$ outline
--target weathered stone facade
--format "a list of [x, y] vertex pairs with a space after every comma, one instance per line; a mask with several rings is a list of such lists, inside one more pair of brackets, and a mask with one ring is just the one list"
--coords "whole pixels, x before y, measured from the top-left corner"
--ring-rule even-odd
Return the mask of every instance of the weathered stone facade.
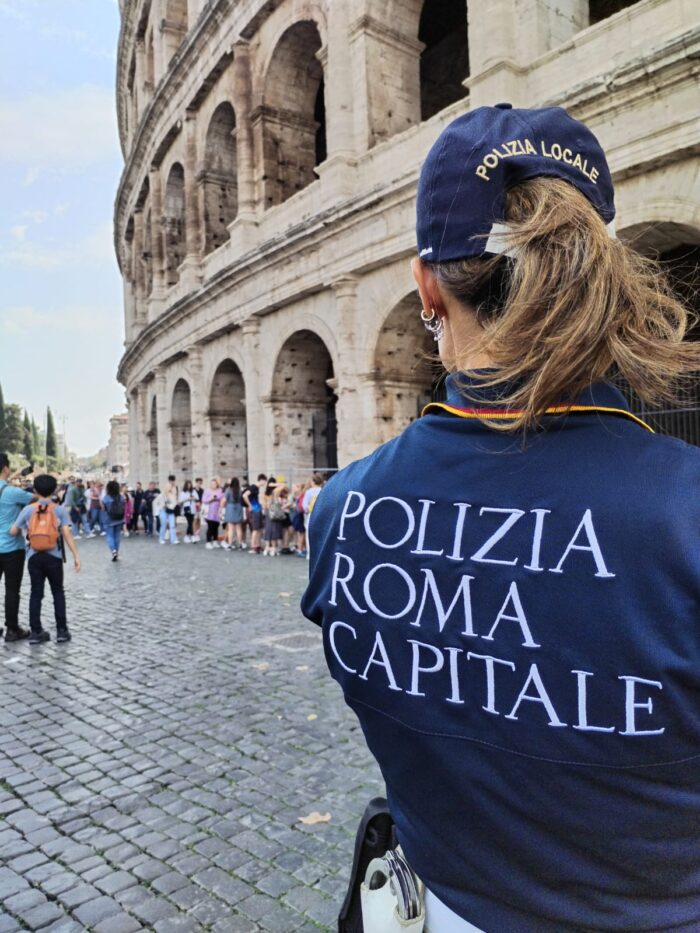
[[107, 472], [118, 474], [117, 478], [129, 477], [129, 414], [118, 414], [110, 417], [110, 435], [107, 450]]
[[698, 80], [700, 36], [696, 6], [689, 0], [489, 0], [346, 0], [123, 0], [118, 63], [118, 108], [125, 167], [115, 206], [115, 243], [124, 278], [126, 341], [118, 376], [127, 389], [130, 417], [131, 478], [145, 481], [167, 475], [240, 475], [272, 470], [303, 479], [313, 467], [332, 467], [364, 454], [408, 424], [432, 390], [432, 372], [422, 359], [425, 342], [407, 260], [414, 253], [414, 200], [419, 165], [442, 127], [466, 108], [508, 100], [517, 106], [563, 105], [595, 129], [608, 153], [617, 188], [618, 235], [669, 257], [696, 255], [700, 239]]

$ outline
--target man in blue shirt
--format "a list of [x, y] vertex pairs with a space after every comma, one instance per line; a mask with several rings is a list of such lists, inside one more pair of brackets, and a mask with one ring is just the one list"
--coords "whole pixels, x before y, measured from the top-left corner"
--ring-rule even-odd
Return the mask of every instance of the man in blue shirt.
[[25, 551], [23, 541], [10, 535], [10, 529], [17, 518], [21, 509], [33, 500], [32, 494], [12, 485], [8, 481], [11, 472], [8, 455], [0, 452], [0, 578], [5, 578], [5, 642], [12, 642], [27, 638], [29, 631], [19, 625], [19, 613], [20, 593], [25, 561]]

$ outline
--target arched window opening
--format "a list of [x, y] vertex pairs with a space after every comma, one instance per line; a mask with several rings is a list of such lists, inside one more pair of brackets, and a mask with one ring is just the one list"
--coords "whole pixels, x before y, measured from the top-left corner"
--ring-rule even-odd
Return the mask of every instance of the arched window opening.
[[192, 430], [191, 407], [191, 394], [190, 387], [186, 380], [178, 379], [173, 394], [170, 422], [174, 472], [179, 482], [192, 476]]
[[200, 178], [203, 189], [205, 238], [205, 253], [208, 254], [226, 242], [229, 237], [228, 227], [236, 217], [238, 208], [237, 158], [235, 131], [236, 122], [233, 107], [225, 102], [218, 106], [213, 115], [207, 131], [203, 169]]
[[280, 39], [274, 52], [265, 81], [263, 106], [261, 112], [263, 140], [264, 173], [263, 178], [265, 206], [269, 207], [281, 203], [313, 182], [317, 176], [315, 169], [327, 156], [325, 97], [322, 66], [317, 57], [322, 45], [316, 24], [307, 20], [292, 25]]
[[639, 0], [589, 0], [589, 19], [590, 25], [594, 24], [610, 17], [620, 11], [634, 5]]
[[[620, 232], [621, 237], [641, 253], [659, 261], [673, 290], [686, 307], [697, 315], [700, 311], [700, 231], [690, 226], [672, 222], [639, 225]], [[633, 411], [642, 416], [657, 432], [681, 438], [689, 443], [700, 446], [700, 381], [696, 378], [683, 387], [680, 406], [667, 406], [661, 409], [648, 409], [631, 391], [628, 385], [620, 379], [616, 381], [628, 400]], [[696, 325], [689, 335], [691, 339], [700, 340], [700, 327]]]
[[395, 436], [419, 416], [424, 406], [430, 401], [444, 398], [444, 370], [436, 359], [436, 345], [425, 329], [420, 318], [421, 305], [417, 295], [411, 294], [397, 304], [388, 315], [380, 332], [375, 353], [375, 373], [379, 424], [379, 442], [383, 443]]
[[179, 279], [179, 268], [185, 257], [185, 203], [184, 170], [180, 163], [175, 163], [172, 167], [168, 176], [165, 193], [164, 214], [164, 230], [166, 265], [166, 285], [171, 286], [177, 283]]
[[188, 27], [188, 17], [187, 0], [168, 0], [165, 9], [165, 16], [161, 27], [165, 43], [166, 59], [169, 63], [177, 51], [186, 35]]
[[419, 39], [425, 46], [420, 59], [421, 117], [425, 121], [449, 105], [465, 97], [467, 93], [462, 83], [469, 74], [469, 59], [466, 0], [425, 0], [419, 25]]
[[151, 403], [150, 420], [149, 428], [147, 434], [149, 445], [150, 456], [151, 476], [152, 480], [158, 481], [159, 469], [159, 465], [157, 413], [157, 402], [154, 396]]
[[230, 359], [226, 359], [217, 368], [211, 386], [209, 410], [214, 471], [229, 479], [235, 476], [242, 477], [247, 473], [247, 451], [245, 390], [243, 376], [238, 366]]
[[301, 330], [292, 335], [284, 344], [277, 358], [271, 401], [275, 428], [274, 447], [287, 455], [289, 462], [282, 462], [282, 455], [275, 459], [276, 467], [288, 475], [299, 476], [317, 469], [337, 469], [337, 439], [335, 382], [332, 359], [322, 339], [309, 330]]
[[124, 241], [125, 275], [128, 282], [133, 286], [137, 280], [137, 266], [136, 245], [134, 241], [134, 218], [133, 215], [128, 219], [127, 225], [125, 230]]

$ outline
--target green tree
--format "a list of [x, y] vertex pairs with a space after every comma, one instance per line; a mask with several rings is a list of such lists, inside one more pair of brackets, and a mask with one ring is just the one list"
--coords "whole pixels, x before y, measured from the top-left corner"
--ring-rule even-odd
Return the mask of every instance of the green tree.
[[35, 456], [38, 458], [42, 449], [42, 444], [40, 431], [32, 415], [31, 423], [32, 445], [33, 451]]
[[47, 408], [46, 423], [46, 453], [48, 458], [57, 458], [57, 441], [55, 427], [52, 413], [50, 407]]
[[33, 442], [31, 424], [28, 413], [25, 408], [23, 424], [23, 455], [28, 462], [31, 462], [33, 458]]
[[19, 405], [11, 403], [4, 406], [5, 425], [4, 438], [4, 448], [8, 453], [21, 454], [23, 449], [23, 423], [22, 410]]

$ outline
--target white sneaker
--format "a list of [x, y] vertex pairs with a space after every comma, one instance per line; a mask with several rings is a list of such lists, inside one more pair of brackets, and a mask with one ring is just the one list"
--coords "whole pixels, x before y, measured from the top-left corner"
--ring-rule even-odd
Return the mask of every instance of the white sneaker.
[[177, 540], [172, 541], [171, 543], [174, 545], [179, 545], [180, 543], [180, 541], [176, 539]]
[[221, 544], [217, 541], [213, 542], [212, 543], [212, 547], [216, 549], [217, 549], [221, 548]]
[[242, 550], [246, 550], [248, 546], [246, 543], [244, 543], [240, 545], [240, 549]]
[[207, 550], [208, 549], [212, 549], [214, 548], [214, 544], [211, 542], [207, 542], [205, 546]]
[[190, 542], [190, 537], [186, 535], [185, 535], [183, 539], [183, 543], [185, 544], [189, 544]]
[[166, 541], [162, 539], [159, 539], [159, 543], [162, 545], [165, 545], [166, 543]]
[[102, 536], [106, 536], [106, 532], [105, 531], [101, 531], [100, 534]]

